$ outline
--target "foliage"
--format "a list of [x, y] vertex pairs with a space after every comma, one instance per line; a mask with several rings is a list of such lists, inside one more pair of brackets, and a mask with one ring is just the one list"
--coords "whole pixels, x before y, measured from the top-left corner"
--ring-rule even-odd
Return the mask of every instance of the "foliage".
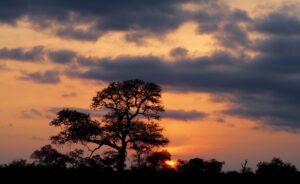
[[84, 144], [91, 143], [98, 145], [98, 146], [94, 151], [104, 146], [106, 146], [118, 153], [118, 158], [117, 170], [121, 172], [124, 170], [127, 153], [128, 149], [136, 150], [138, 154], [142, 154], [147, 150], [152, 148], [166, 145], [169, 140], [162, 135], [163, 130], [154, 120], [160, 119], [160, 113], [164, 111], [160, 98], [161, 98], [161, 89], [157, 84], [136, 80], [119, 81], [110, 83], [108, 87], [98, 92], [92, 101], [92, 108], [95, 110], [101, 110], [106, 112], [101, 121], [92, 120], [89, 114], [85, 114], [74, 110], [64, 109], [59, 112], [57, 118], [52, 121], [49, 125], [62, 127], [63, 129], [58, 135], [51, 137], [52, 143], [64, 144], [69, 142], [76, 143], [80, 142]]
[[148, 167], [153, 170], [167, 169], [165, 162], [169, 160], [171, 160], [171, 155], [168, 151], [164, 150], [159, 152], [154, 152], [152, 153], [146, 158], [147, 166]]
[[178, 171], [189, 173], [201, 173], [212, 174], [216, 174], [221, 173], [223, 166], [226, 163], [218, 161], [215, 159], [213, 159], [206, 161], [200, 158], [192, 158], [194, 159], [190, 159], [188, 162], [184, 161], [180, 161], [179, 164], [180, 164], [178, 169], [180, 170]]
[[297, 170], [295, 166], [289, 163], [287, 163], [283, 162], [280, 158], [274, 158], [270, 161], [272, 162], [260, 162], [257, 164], [257, 168], [256, 172], [257, 174], [278, 175], [293, 174], [297, 172]]

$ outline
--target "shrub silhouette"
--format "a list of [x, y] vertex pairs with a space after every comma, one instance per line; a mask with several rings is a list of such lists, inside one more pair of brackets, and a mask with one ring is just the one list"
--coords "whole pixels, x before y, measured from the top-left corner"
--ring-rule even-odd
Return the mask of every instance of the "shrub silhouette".
[[287, 163], [283, 162], [280, 158], [274, 158], [270, 161], [272, 162], [260, 162], [257, 164], [257, 168], [256, 172], [257, 174], [272, 175], [285, 175], [296, 174], [297, 172], [297, 170], [295, 166], [289, 163]]
[[10, 163], [9, 163], [7, 167], [15, 169], [23, 169], [27, 167], [28, 165], [27, 160], [23, 159], [16, 159], [18, 160], [14, 160]]
[[65, 154], [60, 153], [50, 145], [45, 145], [39, 150], [34, 151], [31, 155], [31, 159], [35, 160], [34, 161], [34, 164], [41, 167], [58, 168], [66, 168], [68, 162], [70, 161], [68, 156], [64, 155]]
[[223, 166], [226, 163], [218, 161], [215, 159], [213, 159], [206, 161], [200, 158], [192, 158], [194, 159], [190, 159], [188, 162], [184, 161], [180, 161], [179, 164], [179, 171], [187, 173], [194, 173], [211, 174], [216, 174], [221, 173]]
[[154, 152], [152, 153], [146, 158], [147, 166], [149, 169], [156, 170], [166, 169], [167, 168], [166, 161], [171, 160], [171, 155], [168, 151], [164, 150], [159, 152]]

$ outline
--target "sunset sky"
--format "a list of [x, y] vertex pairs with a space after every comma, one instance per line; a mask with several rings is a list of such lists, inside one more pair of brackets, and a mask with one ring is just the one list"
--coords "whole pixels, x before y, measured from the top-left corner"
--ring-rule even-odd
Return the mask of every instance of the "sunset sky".
[[[200, 157], [206, 159], [214, 158], [226, 162], [225, 169], [239, 169], [244, 159], [248, 159], [250, 166], [254, 167], [258, 161], [268, 161], [275, 156], [295, 164], [300, 170], [300, 0], [137, 0], [0, 0], [0, 7], [0, 155], [0, 163], [6, 163], [19, 158], [28, 158], [33, 151], [50, 142], [49, 137], [57, 132], [57, 128], [50, 127], [49, 123], [60, 109], [67, 107], [89, 112], [92, 97], [112, 81], [138, 78], [156, 83], [162, 86], [162, 99], [166, 110], [160, 123], [165, 129], [164, 134], [171, 140], [167, 148], [175, 159], [188, 159], [194, 157]], [[98, 112], [90, 112], [95, 118], [99, 118]], [[63, 149], [72, 150], [75, 146], [68, 145]]]

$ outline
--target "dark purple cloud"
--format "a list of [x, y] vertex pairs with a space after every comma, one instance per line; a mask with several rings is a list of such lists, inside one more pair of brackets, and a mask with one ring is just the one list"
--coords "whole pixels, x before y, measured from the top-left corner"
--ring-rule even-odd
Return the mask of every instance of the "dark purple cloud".
[[19, 80], [24, 80], [31, 81], [36, 83], [45, 84], [56, 84], [60, 82], [60, 72], [56, 70], [48, 70], [44, 72], [43, 72], [23, 73], [22, 76], [18, 77]]
[[42, 61], [44, 56], [44, 47], [42, 46], [36, 46], [30, 49], [18, 48], [11, 48], [13, 49], [5, 48], [1, 48], [0, 51], [0, 59], [4, 60], [8, 60], [27, 61]]

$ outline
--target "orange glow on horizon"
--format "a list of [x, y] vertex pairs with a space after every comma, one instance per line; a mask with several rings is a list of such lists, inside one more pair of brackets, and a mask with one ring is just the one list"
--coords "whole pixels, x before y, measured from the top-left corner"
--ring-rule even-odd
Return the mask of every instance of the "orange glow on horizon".
[[169, 160], [165, 161], [165, 163], [168, 167], [172, 168], [176, 168], [177, 166], [177, 160]]

